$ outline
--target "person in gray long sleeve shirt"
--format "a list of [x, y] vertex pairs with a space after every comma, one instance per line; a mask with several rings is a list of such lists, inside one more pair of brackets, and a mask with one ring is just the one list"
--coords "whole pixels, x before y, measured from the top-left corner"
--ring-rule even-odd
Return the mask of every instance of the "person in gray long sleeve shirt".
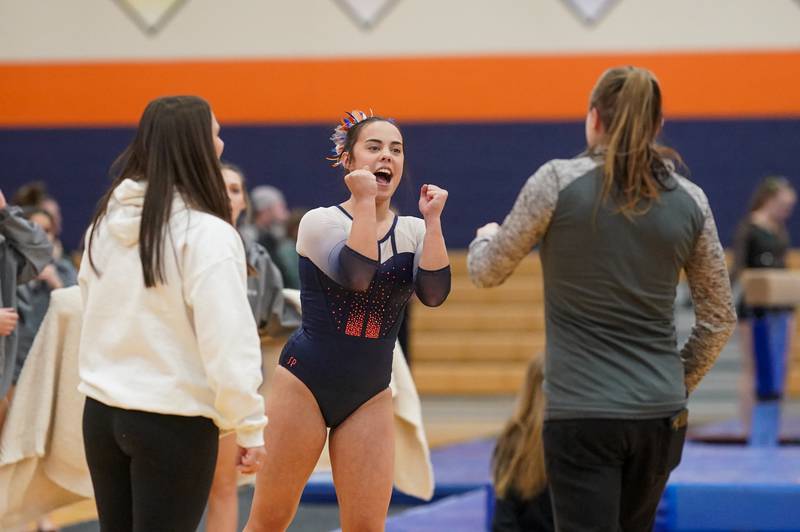
[[[554, 160], [544, 165], [524, 186], [512, 211], [494, 237], [477, 237], [470, 246], [469, 268], [473, 281], [480, 286], [500, 285], [539, 241], [544, 279], [548, 360], [548, 418], [600, 417], [644, 418], [669, 415], [685, 406], [687, 394], [693, 390], [713, 364], [729, 336], [734, 320], [727, 269], [708, 202], [700, 188], [675, 173], [666, 180], [672, 189], [662, 193], [660, 202], [634, 222], [607, 210], [597, 211], [597, 230], [590, 229], [603, 161], [587, 155], [569, 160]], [[688, 342], [678, 352], [676, 344], [673, 303], [681, 269], [685, 269], [695, 302], [697, 321]]]
[[[17, 285], [35, 278], [48, 263], [52, 262], [52, 247], [44, 232], [33, 224], [24, 219], [19, 208], [7, 206], [4, 196], [0, 190], [0, 306], [1, 310], [16, 309], [16, 297]], [[0, 336], [0, 399], [4, 398], [11, 384], [14, 375], [17, 340], [17, 331], [15, 328], [10, 334]]]
[[[469, 248], [468, 270], [476, 286], [499, 286], [536, 244], [540, 243], [545, 299], [546, 331], [546, 418], [544, 439], [558, 525], [561, 530], [641, 530], [649, 530], [669, 471], [678, 463], [685, 430], [682, 418], [670, 429], [669, 418], [683, 411], [688, 395], [712, 366], [732, 332], [736, 321], [726, 264], [709, 203], [701, 189], [674, 171], [675, 152], [654, 144], [661, 122], [660, 90], [654, 77], [645, 70], [630, 67], [608, 70], [595, 87], [587, 123], [588, 153], [575, 159], [548, 161], [527, 181], [502, 226], [490, 224], [481, 229]], [[678, 350], [674, 320], [674, 301], [681, 270], [685, 270], [695, 304], [696, 323], [687, 343]]]

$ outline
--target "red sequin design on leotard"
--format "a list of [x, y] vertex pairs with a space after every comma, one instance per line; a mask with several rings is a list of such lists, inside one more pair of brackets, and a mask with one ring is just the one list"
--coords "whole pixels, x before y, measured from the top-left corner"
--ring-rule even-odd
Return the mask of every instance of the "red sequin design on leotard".
[[365, 332], [365, 337], [370, 338], [379, 338], [381, 330], [381, 323], [377, 316], [371, 314], [367, 322], [367, 326]]
[[348, 336], [369, 338], [374, 339], [385, 337], [395, 325], [413, 290], [413, 254], [407, 253], [390, 259], [380, 267], [368, 289], [363, 292], [348, 291], [325, 276], [321, 277], [332, 321], [335, 328]]
[[349, 316], [345, 328], [345, 334], [351, 336], [361, 336], [366, 312], [365, 297], [360, 294], [356, 294], [352, 299]]

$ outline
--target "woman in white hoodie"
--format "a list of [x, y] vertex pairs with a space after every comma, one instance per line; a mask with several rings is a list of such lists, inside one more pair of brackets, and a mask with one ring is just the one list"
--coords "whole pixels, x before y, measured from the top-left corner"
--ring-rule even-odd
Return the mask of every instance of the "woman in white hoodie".
[[100, 202], [90, 229], [79, 275], [84, 307], [80, 354], [80, 390], [87, 395], [83, 424], [85, 450], [95, 492], [101, 531], [194, 531], [201, 517], [213, 476], [220, 430], [235, 431], [240, 451], [239, 469], [247, 474], [257, 471], [263, 458], [264, 405], [257, 391], [261, 381], [261, 357], [256, 325], [247, 300], [246, 262], [242, 241], [233, 225], [219, 160], [223, 148], [218, 125], [207, 103], [198, 97], [182, 96], [155, 99], [145, 109], [134, 140], [114, 164], [115, 181]]

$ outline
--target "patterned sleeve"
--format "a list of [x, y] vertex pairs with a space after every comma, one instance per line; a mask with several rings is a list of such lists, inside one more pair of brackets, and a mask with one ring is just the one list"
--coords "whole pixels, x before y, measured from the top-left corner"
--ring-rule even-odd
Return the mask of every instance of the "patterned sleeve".
[[309, 259], [326, 275], [337, 283], [350, 290], [359, 291], [367, 290], [378, 268], [378, 262], [360, 254], [346, 245], [349, 234], [349, 226], [331, 209], [318, 208], [308, 212], [301, 220], [298, 231], [297, 250], [298, 254]]
[[467, 261], [469, 273], [473, 283], [480, 287], [490, 287], [502, 284], [520, 262], [542, 238], [546, 231], [557, 202], [559, 190], [558, 176], [552, 163], [547, 163], [531, 176], [521, 190], [511, 211], [507, 216], [496, 234], [491, 237], [478, 237], [470, 244]]
[[732, 299], [730, 282], [723, 250], [719, 240], [715, 223], [708, 201], [698, 187], [694, 187], [689, 191], [702, 208], [704, 219], [703, 227], [685, 267], [686, 273], [695, 307], [696, 321], [688, 340], [681, 350], [681, 355], [684, 365], [685, 383], [687, 394], [692, 392], [713, 365], [734, 330], [736, 317]]

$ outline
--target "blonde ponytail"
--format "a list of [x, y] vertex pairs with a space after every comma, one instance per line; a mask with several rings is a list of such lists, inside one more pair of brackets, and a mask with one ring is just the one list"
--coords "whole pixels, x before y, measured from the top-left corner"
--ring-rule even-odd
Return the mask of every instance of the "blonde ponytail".
[[655, 78], [648, 70], [632, 67], [608, 69], [601, 77], [592, 93], [590, 106], [596, 109], [605, 133], [605, 155], [601, 196], [603, 202], [613, 196], [619, 211], [627, 217], [645, 214], [664, 188], [663, 178], [676, 164], [683, 164], [680, 155], [673, 150], [656, 144], [656, 138], [660, 130], [662, 120], [661, 91]]
[[504, 498], [514, 494], [524, 499], [530, 499], [538, 495], [546, 486], [546, 477], [542, 436], [545, 402], [543, 387], [543, 356], [537, 356], [530, 361], [526, 374], [526, 378], [517, 400], [516, 411], [504, 428], [497, 440], [492, 461], [492, 474], [497, 497]]

